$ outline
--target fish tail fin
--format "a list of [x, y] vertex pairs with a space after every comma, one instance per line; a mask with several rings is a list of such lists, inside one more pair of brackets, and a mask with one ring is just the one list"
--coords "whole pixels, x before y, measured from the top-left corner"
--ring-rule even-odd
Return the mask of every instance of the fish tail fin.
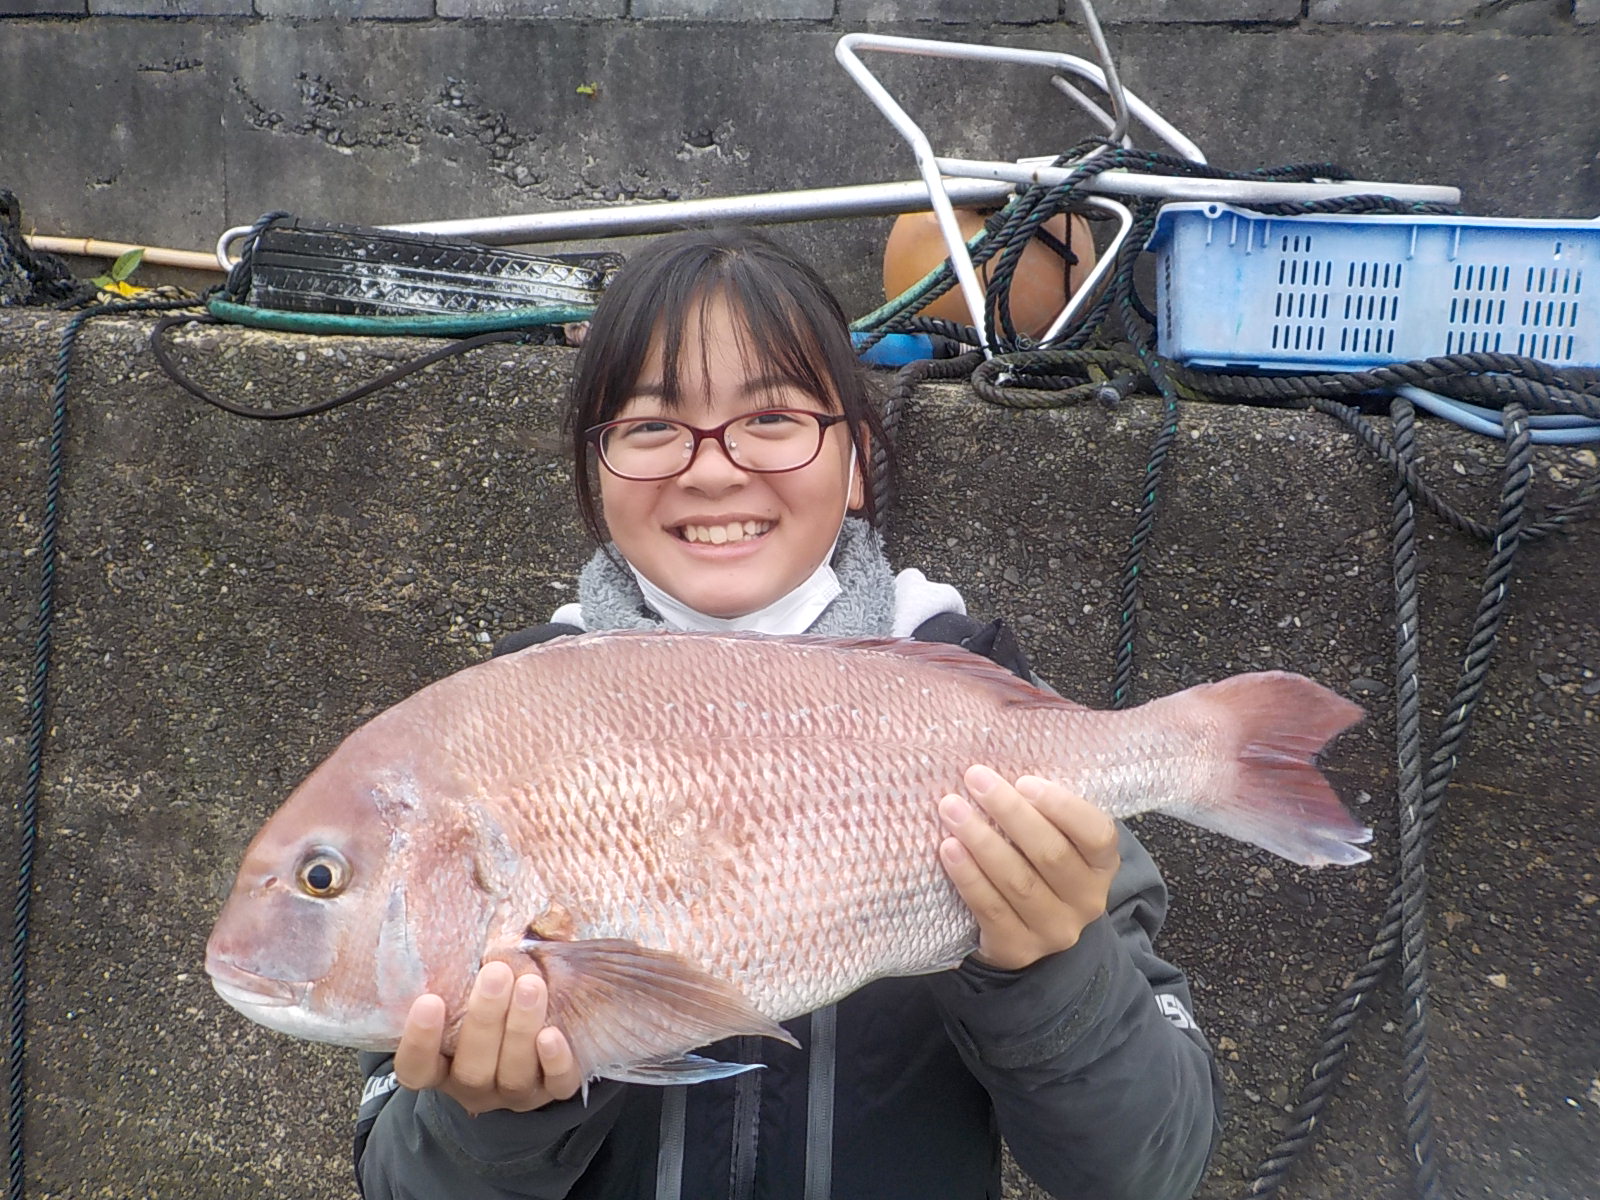
[[1328, 741], [1363, 717], [1361, 706], [1302, 676], [1286, 672], [1260, 672], [1240, 675], [1187, 690], [1172, 700], [1189, 699], [1204, 705], [1234, 739], [1231, 756], [1225, 751], [1214, 794], [1171, 815], [1266, 849], [1292, 861], [1308, 866], [1353, 865], [1371, 857], [1360, 845], [1371, 840], [1372, 832], [1349, 812], [1315, 764], [1315, 757]]

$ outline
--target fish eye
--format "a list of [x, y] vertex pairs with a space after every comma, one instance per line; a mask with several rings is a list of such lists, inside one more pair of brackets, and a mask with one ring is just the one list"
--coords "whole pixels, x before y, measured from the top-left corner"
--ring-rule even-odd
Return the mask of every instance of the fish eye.
[[349, 879], [348, 864], [339, 852], [326, 848], [317, 848], [309, 853], [299, 866], [297, 877], [301, 888], [306, 894], [319, 898], [333, 897], [343, 891]]

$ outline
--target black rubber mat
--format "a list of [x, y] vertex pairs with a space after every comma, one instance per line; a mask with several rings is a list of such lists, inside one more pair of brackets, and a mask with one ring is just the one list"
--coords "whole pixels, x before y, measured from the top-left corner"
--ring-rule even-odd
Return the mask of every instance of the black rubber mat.
[[534, 255], [433, 235], [398, 233], [359, 226], [309, 225], [291, 221], [267, 227], [250, 250], [250, 282], [246, 302], [262, 308], [360, 315], [455, 314], [502, 311], [538, 306], [593, 306], [624, 257], [616, 253]]

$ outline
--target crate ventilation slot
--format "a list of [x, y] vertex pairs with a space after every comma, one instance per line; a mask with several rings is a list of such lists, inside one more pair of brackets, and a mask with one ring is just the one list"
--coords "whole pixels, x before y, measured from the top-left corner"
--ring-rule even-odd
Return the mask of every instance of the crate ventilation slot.
[[1338, 350], [1342, 353], [1387, 355], [1393, 352], [1404, 272], [1403, 264], [1384, 261], [1351, 261], [1346, 266], [1344, 286], [1348, 290], [1343, 300]]

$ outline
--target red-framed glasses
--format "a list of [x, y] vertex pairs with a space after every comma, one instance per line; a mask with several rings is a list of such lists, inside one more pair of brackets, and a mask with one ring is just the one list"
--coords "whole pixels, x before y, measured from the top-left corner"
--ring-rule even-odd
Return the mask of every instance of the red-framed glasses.
[[688, 469], [704, 440], [716, 440], [730, 461], [744, 470], [761, 473], [780, 473], [807, 467], [818, 455], [827, 430], [847, 417], [801, 409], [771, 408], [743, 414], [708, 430], [671, 418], [657, 416], [617, 419], [586, 429], [584, 438], [595, 447], [602, 463], [616, 477], [636, 481], [652, 481], [673, 478]]

